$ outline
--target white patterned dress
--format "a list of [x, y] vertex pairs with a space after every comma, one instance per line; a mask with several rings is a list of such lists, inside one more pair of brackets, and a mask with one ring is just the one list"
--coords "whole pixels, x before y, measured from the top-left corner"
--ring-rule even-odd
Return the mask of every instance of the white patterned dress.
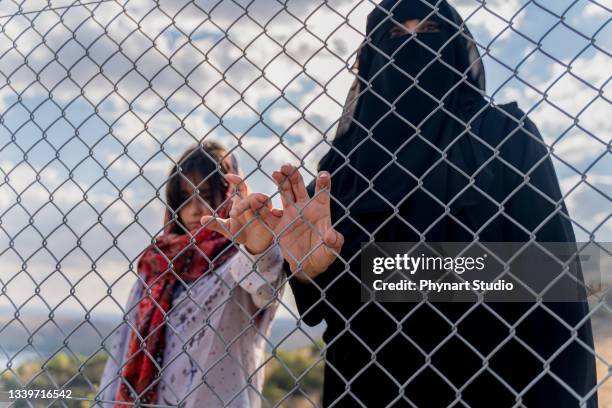
[[[230, 259], [192, 285], [190, 294], [178, 283], [173, 295], [173, 307], [168, 315], [162, 375], [158, 387], [157, 405], [189, 407], [219, 407], [252, 408], [261, 406], [264, 371], [262, 365], [271, 322], [277, 309], [284, 290], [281, 256], [277, 246], [260, 256], [253, 256], [240, 244], [239, 251]], [[97, 406], [112, 407], [119, 382], [121, 368], [124, 363], [131, 326], [123, 321], [105, 344], [109, 357], [100, 385]], [[136, 302], [142, 297], [143, 285], [137, 281], [130, 292], [126, 312], [127, 319], [134, 327]]]

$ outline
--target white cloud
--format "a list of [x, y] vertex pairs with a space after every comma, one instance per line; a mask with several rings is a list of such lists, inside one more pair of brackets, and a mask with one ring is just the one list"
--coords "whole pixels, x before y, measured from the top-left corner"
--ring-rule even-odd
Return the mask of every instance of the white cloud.
[[[612, 176], [606, 174], [588, 173], [585, 180], [582, 180], [580, 175], [575, 175], [564, 178], [560, 181], [562, 191], [567, 195], [565, 202], [571, 218], [581, 226], [574, 226], [578, 240], [583, 239], [589, 239], [590, 232], [595, 232], [595, 239], [602, 242], [608, 241], [612, 235], [612, 219], [609, 218], [610, 214], [610, 196], [612, 192]], [[588, 232], [583, 231], [584, 227]]]
[[508, 24], [511, 20], [514, 28], [517, 29], [525, 18], [525, 12], [520, 12], [525, 0], [489, 0], [485, 1], [479, 0], [457, 0], [449, 2], [456, 7], [458, 12], [467, 22], [468, 27], [472, 27], [482, 29], [491, 37], [495, 37], [501, 33], [500, 38], [505, 38], [511, 34], [512, 30], [508, 28]]
[[609, 73], [612, 68], [612, 59], [601, 52], [589, 57], [580, 57], [570, 64], [569, 60], [563, 61], [563, 65], [557, 63], [547, 66], [544, 72], [540, 71], [533, 75], [521, 75], [524, 80], [537, 89], [537, 91], [526, 86], [506, 88], [505, 96], [511, 99], [516, 99], [524, 110], [531, 111], [530, 117], [542, 132], [547, 143], [552, 144], [562, 135], [562, 139], [555, 146], [556, 152], [560, 157], [576, 165], [580, 164], [587, 165], [605, 151], [612, 129], [612, 125], [608, 119], [609, 103], [600, 95], [600, 91], [605, 95], [610, 86], [606, 84], [609, 78]]
[[597, 0], [595, 1], [589, 1], [587, 5], [584, 7], [583, 14], [586, 17], [601, 16], [605, 16], [611, 14], [608, 10], [612, 9], [612, 1], [608, 0]]

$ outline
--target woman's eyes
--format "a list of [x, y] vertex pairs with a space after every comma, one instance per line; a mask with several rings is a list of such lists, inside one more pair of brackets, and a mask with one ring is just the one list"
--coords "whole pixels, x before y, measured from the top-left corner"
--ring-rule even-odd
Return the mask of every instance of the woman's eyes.
[[[192, 197], [195, 198], [195, 193], [190, 194], [184, 193], [183, 194], [181, 197], [182, 202], [189, 201]], [[207, 192], [203, 192], [199, 194], [201, 198], [208, 203], [210, 203], [210, 198], [211, 200], [210, 194]]]
[[433, 22], [427, 22], [429, 23], [423, 25], [417, 29], [417, 32], [440, 32], [438, 24]]
[[415, 20], [410, 20], [402, 25], [396, 25], [389, 30], [389, 34], [390, 38], [395, 38], [415, 33], [423, 33], [440, 32], [439, 27], [437, 23], [433, 21], [427, 21], [414, 23]]

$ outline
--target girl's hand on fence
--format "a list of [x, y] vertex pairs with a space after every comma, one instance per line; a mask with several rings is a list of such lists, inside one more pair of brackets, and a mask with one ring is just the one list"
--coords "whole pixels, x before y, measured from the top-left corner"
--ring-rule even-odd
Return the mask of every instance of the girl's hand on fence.
[[229, 173], [225, 175], [226, 180], [230, 183], [229, 189], [235, 189], [235, 193], [232, 199], [232, 207], [229, 213], [229, 218], [224, 219], [211, 215], [203, 216], [200, 221], [203, 226], [210, 229], [218, 232], [238, 243], [244, 245], [251, 254], [258, 254], [263, 252], [269, 247], [273, 240], [273, 236], [270, 228], [266, 226], [261, 217], [269, 217], [271, 211], [273, 211], [270, 198], [264, 194], [258, 193], [248, 194], [248, 189], [245, 182], [238, 175]]
[[320, 172], [316, 179], [315, 198], [310, 198], [299, 170], [290, 164], [284, 164], [279, 171], [273, 172], [272, 176], [275, 182], [279, 187], [283, 209], [276, 209], [266, 220], [275, 218], [277, 214], [282, 214], [272, 227], [279, 238], [282, 253], [285, 259], [289, 263], [292, 273], [297, 271], [298, 261], [302, 268], [296, 272], [296, 278], [307, 282], [326, 270], [335, 260], [343, 245], [344, 241], [343, 235], [334, 229], [331, 224], [330, 198], [331, 178], [328, 172]]

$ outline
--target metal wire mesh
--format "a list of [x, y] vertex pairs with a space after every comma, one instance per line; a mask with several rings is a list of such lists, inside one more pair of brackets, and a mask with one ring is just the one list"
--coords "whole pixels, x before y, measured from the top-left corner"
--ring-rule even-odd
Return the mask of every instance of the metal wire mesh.
[[[36, 389], [75, 390], [71, 398], [4, 399], [9, 406], [88, 406], [101, 403], [99, 385], [102, 364], [111, 353], [109, 338], [118, 327], [135, 329], [128, 317], [110, 324], [107, 316], [131, 316], [136, 309], [125, 308], [129, 286], [137, 279], [136, 262], [143, 248], [159, 233], [167, 171], [185, 147], [211, 139], [219, 140], [238, 161], [252, 190], [269, 192], [277, 204], [280, 200], [270, 175], [283, 161], [293, 161], [308, 180], [316, 175], [316, 162], [330, 147], [336, 127], [348, 126], [355, 100], [365, 89], [354, 86], [347, 99], [358, 44], [364, 39], [365, 16], [377, 3], [370, 1], [192, 0], [6, 1], [0, 4], [0, 161], [1, 295], [0, 354], [4, 362], [0, 373], [4, 391]], [[610, 5], [604, 1], [502, 1], [458, 0], [453, 2], [476, 35], [476, 45], [489, 74], [487, 97], [491, 104], [506, 98], [518, 99], [543, 132], [548, 154], [560, 174], [564, 200], [568, 203], [577, 238], [597, 244], [612, 236], [610, 220], [611, 155], [608, 88], [610, 77]], [[282, 295], [292, 276], [288, 276], [268, 292], [268, 302], [293, 323], [273, 340], [252, 321], [242, 333], [225, 344], [226, 352], [250, 329], [263, 338], [269, 353], [253, 372], [243, 373], [255, 382], [273, 365], [289, 377], [287, 388], [273, 398], [249, 382], [246, 388], [261, 397], [261, 406], [291, 406], [299, 396], [304, 406], [321, 406], [320, 393], [305, 385], [314, 375], [320, 383], [327, 347], [300, 318], [289, 294]], [[610, 313], [607, 289], [592, 308], [589, 316], [601, 324], [601, 334], [596, 330], [597, 387], [601, 404], [612, 404], [609, 379], [612, 344], [606, 328]], [[296, 372], [283, 348], [298, 333], [312, 349], [312, 357]], [[202, 376], [192, 389], [203, 386], [208, 368], [190, 367]], [[326, 288], [318, 286], [327, 308], [338, 309], [325, 295]], [[187, 285], [183, 304], [197, 303]], [[392, 151], [378, 175], [394, 164]], [[346, 321], [346, 333], [351, 333], [351, 322], [367, 304]], [[466, 175], [438, 149], [441, 159]], [[168, 321], [167, 330], [176, 331], [176, 322]], [[177, 406], [190, 396], [176, 395]], [[207, 319], [200, 327], [216, 330]], [[27, 365], [27, 359], [37, 359], [38, 365]], [[255, 260], [251, 273], [259, 276]]]

